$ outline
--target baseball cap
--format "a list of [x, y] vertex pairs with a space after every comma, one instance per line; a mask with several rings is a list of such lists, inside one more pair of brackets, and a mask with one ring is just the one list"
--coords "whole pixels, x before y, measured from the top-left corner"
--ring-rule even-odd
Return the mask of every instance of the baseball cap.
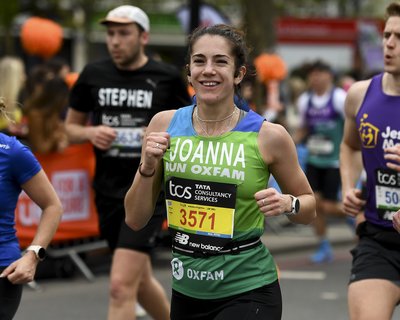
[[105, 18], [100, 21], [101, 24], [114, 23], [127, 24], [132, 23], [136, 23], [143, 28], [146, 32], [150, 32], [150, 26], [149, 19], [146, 13], [141, 9], [135, 6], [127, 5], [122, 5], [108, 12]]

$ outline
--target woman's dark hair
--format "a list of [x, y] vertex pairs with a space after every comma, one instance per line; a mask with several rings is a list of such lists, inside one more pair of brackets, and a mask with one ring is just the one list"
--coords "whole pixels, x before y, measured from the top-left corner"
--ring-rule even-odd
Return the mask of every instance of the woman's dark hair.
[[27, 109], [31, 108], [38, 109], [42, 110], [45, 114], [55, 112], [60, 114], [62, 112], [66, 105], [69, 94], [69, 89], [64, 79], [57, 77], [52, 78], [48, 79], [44, 79], [32, 94], [27, 100], [25, 104]]
[[[188, 40], [188, 50], [186, 59], [188, 64], [190, 65], [190, 58], [192, 54], [193, 48], [194, 45], [199, 38], [205, 35], [211, 35], [220, 36], [228, 40], [231, 44], [232, 54], [235, 59], [235, 70], [234, 75], [236, 78], [239, 74], [240, 67], [247, 65], [248, 57], [248, 49], [245, 41], [245, 37], [244, 32], [238, 29], [228, 25], [222, 24], [218, 24], [211, 26], [201, 26], [197, 28], [189, 35]], [[235, 91], [236, 95], [240, 96], [240, 84], [235, 87]]]
[[232, 53], [235, 58], [235, 76], [239, 75], [239, 68], [242, 66], [246, 66], [248, 57], [248, 49], [246, 45], [244, 37], [244, 33], [240, 30], [228, 25], [220, 24], [210, 26], [201, 26], [197, 28], [189, 35], [188, 40], [188, 48], [187, 63], [190, 63], [190, 57], [192, 53], [193, 46], [197, 40], [201, 37], [205, 35], [213, 35], [220, 36], [228, 40], [232, 45]]

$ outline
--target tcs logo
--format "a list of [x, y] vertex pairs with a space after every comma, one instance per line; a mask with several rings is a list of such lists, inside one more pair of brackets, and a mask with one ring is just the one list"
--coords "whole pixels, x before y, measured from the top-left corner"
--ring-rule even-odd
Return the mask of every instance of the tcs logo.
[[378, 183], [382, 185], [386, 185], [395, 186], [397, 183], [397, 175], [378, 171], [377, 174], [377, 179]]
[[192, 197], [191, 190], [192, 188], [188, 186], [186, 187], [180, 186], [182, 185], [174, 184], [170, 179], [168, 182], [168, 188], [170, 195], [178, 198], [191, 199]]
[[103, 114], [102, 117], [102, 124], [107, 125], [112, 127], [116, 127], [120, 125], [120, 122], [118, 116], [112, 116]]

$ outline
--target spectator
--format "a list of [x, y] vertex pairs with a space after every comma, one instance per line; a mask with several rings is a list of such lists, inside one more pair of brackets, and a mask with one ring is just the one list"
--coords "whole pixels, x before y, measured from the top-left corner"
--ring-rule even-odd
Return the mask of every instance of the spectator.
[[68, 145], [67, 135], [61, 115], [68, 101], [69, 89], [63, 78], [57, 77], [44, 78], [41, 83], [36, 85], [32, 93], [25, 102], [25, 111], [28, 123], [28, 134], [27, 138], [29, 145], [34, 152], [44, 153], [59, 152], [63, 151]]

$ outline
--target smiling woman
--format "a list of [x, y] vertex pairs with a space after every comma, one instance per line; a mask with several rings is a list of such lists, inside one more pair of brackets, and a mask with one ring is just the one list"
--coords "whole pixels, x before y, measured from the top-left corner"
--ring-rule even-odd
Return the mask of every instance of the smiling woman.
[[[189, 81], [196, 92], [196, 104], [174, 110], [157, 113], [152, 119], [147, 129], [142, 149], [141, 166], [125, 198], [126, 222], [131, 228], [138, 230], [145, 226], [151, 217], [157, 196], [164, 183], [169, 228], [173, 242], [171, 319], [247, 319], [266, 318], [274, 320], [281, 319], [282, 309], [281, 293], [274, 261], [267, 248], [261, 243], [260, 238], [264, 231], [264, 217], [286, 214], [292, 222], [308, 223], [315, 217], [315, 200], [311, 189], [298, 162], [295, 147], [289, 135], [282, 126], [270, 123], [254, 112], [241, 110], [233, 102], [246, 71], [247, 50], [242, 32], [230, 26], [216, 25], [196, 29], [189, 38], [189, 45], [187, 71]], [[285, 194], [281, 194], [273, 188], [266, 188], [270, 173], [274, 174]], [[296, 196], [301, 201], [301, 208], [291, 208]]]

